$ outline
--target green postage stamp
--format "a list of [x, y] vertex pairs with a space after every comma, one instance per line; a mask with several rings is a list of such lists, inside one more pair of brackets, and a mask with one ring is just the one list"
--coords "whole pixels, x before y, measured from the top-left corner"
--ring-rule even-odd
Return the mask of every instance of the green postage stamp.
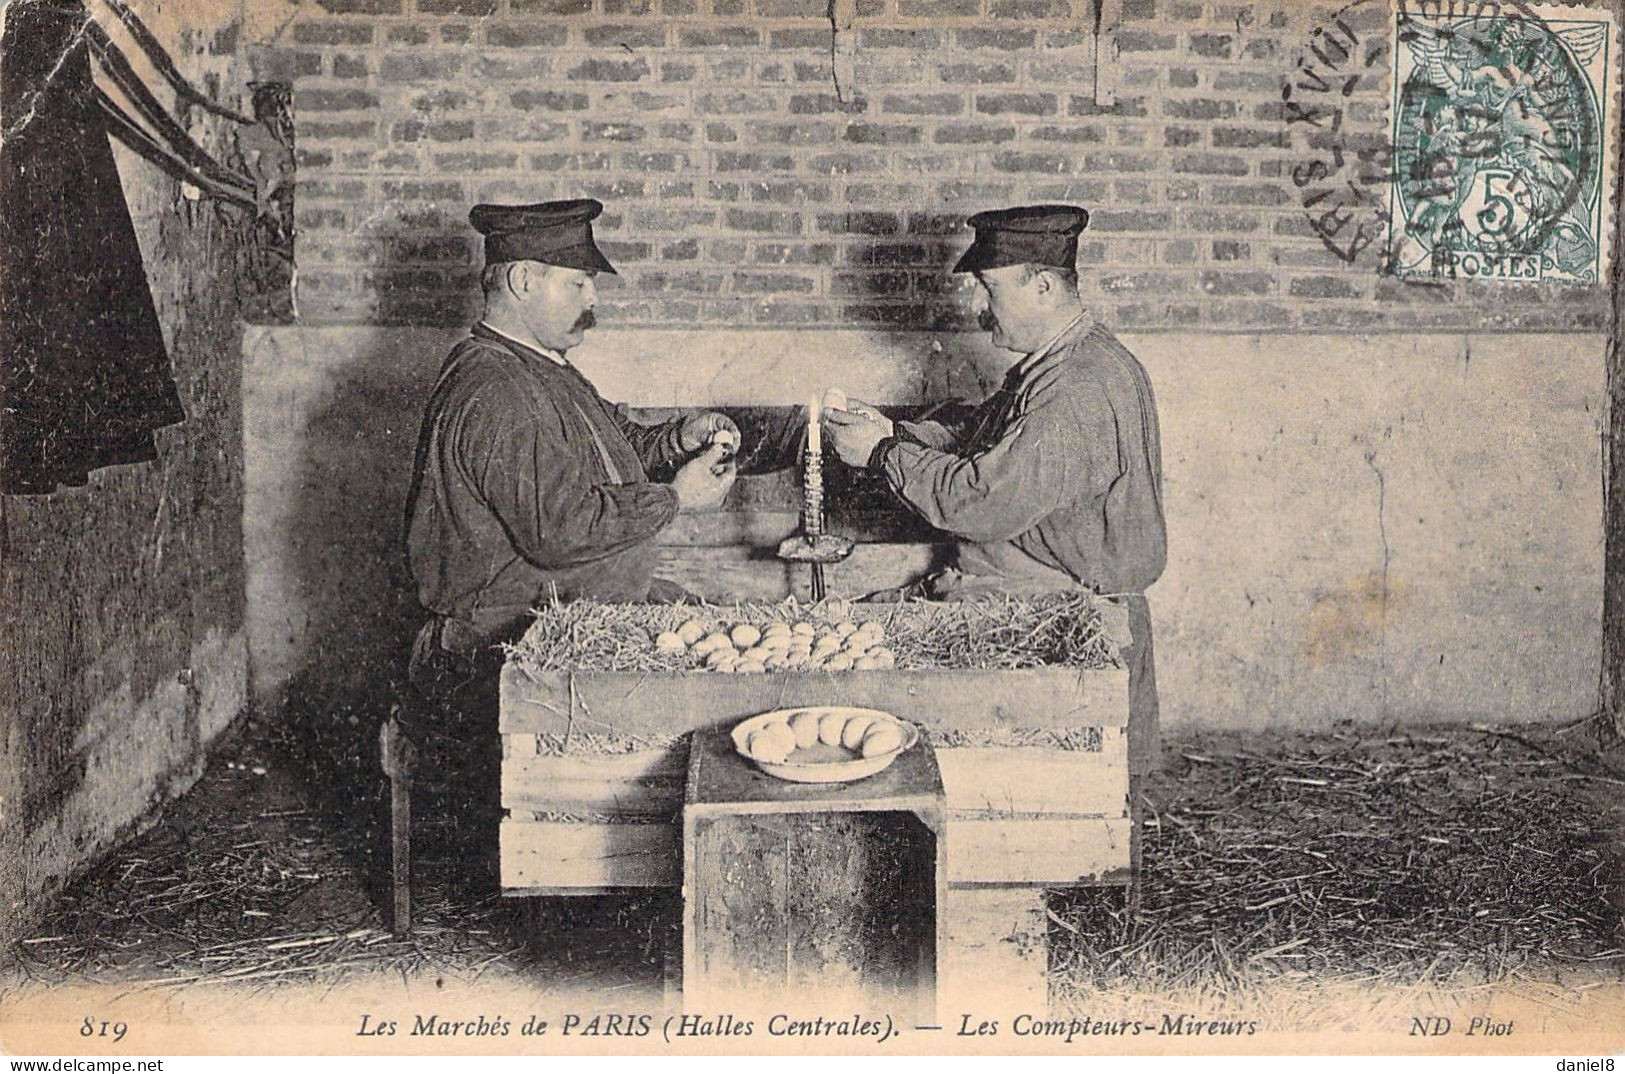
[[1394, 175], [1389, 208], [1390, 264], [1395, 275], [1411, 279], [1473, 278], [1589, 284], [1602, 278], [1612, 216], [1614, 98], [1619, 58], [1613, 19], [1608, 9], [1510, 3], [1400, 0], [1395, 26], [1392, 132]]

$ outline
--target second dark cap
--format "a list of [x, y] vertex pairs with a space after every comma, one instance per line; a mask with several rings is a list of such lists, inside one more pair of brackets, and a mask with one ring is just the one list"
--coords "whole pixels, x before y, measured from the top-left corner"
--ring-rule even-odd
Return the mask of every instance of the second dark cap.
[[591, 197], [520, 205], [482, 204], [474, 206], [469, 215], [470, 226], [485, 237], [484, 254], [486, 264], [527, 260], [592, 272], [616, 273], [615, 269], [595, 244], [591, 224], [603, 211], [603, 204]]
[[1079, 235], [1088, 226], [1089, 212], [1079, 206], [1049, 204], [1015, 207], [976, 213], [966, 221], [975, 231], [975, 239], [953, 268], [953, 272], [973, 272], [1019, 264], [1034, 264], [1068, 268], [1075, 268]]

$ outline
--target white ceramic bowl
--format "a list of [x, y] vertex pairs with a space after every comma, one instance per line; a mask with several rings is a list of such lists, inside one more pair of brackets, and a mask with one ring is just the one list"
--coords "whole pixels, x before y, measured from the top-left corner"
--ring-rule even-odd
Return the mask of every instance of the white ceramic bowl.
[[[852, 781], [879, 773], [891, 765], [897, 757], [917, 743], [920, 734], [915, 726], [881, 710], [836, 706], [809, 706], [773, 711], [750, 717], [734, 727], [731, 736], [737, 752], [764, 772], [787, 781], [810, 783], [831, 783]], [[836, 712], [850, 718], [861, 715], [883, 719], [897, 725], [903, 731], [903, 742], [897, 749], [865, 759], [848, 749], [817, 743], [809, 748], [797, 748], [786, 762], [779, 763], [762, 761], [750, 755], [746, 746], [751, 734], [772, 721], [786, 722], [803, 711], [821, 716]]]

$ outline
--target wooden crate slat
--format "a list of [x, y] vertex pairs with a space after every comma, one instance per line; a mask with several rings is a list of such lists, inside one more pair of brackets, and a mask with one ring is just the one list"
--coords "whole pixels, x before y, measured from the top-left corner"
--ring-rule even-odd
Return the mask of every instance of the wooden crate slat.
[[[706, 672], [574, 672], [576, 728], [595, 734], [615, 733], [658, 740], [698, 728], [730, 725], [744, 717], [776, 708], [833, 704], [880, 708], [929, 728], [948, 730], [1037, 729], [1089, 726], [1122, 727], [1127, 723], [1127, 671], [1119, 668], [1081, 670], [1054, 667], [1005, 671], [955, 669], [786, 672], [738, 676]], [[501, 678], [501, 731], [506, 734], [544, 734], [562, 737], [571, 721], [570, 673], [551, 672], [533, 676], [508, 663]]]
[[[948, 881], [957, 884], [1066, 885], [1122, 879], [1130, 864], [1130, 820], [1093, 817], [1001, 818], [986, 816], [978, 818], [952, 817], [948, 823]], [[676, 825], [554, 822], [511, 819], [501, 823], [501, 884], [507, 889], [550, 888], [675, 887], [681, 882], [680, 830]]]
[[[1116, 729], [1105, 729], [1102, 752], [1093, 753], [1022, 747], [941, 747], [936, 753], [950, 809], [1030, 814], [1043, 813], [1126, 815], [1128, 791], [1123, 734]], [[641, 814], [674, 812], [682, 805], [683, 750], [669, 750], [610, 755], [577, 755], [510, 757], [502, 766], [502, 804], [507, 809], [530, 812], [620, 812]]]
[[686, 772], [687, 749], [680, 747], [671, 749], [643, 750], [614, 754], [543, 754], [509, 760], [504, 766], [504, 777], [511, 771], [517, 777], [521, 774], [534, 781], [549, 780], [565, 781], [580, 780], [657, 780], [668, 777], [683, 778]]
[[1101, 752], [1094, 753], [1023, 747], [944, 747], [936, 750], [949, 810], [999, 811], [1018, 814], [1051, 813], [1125, 816], [1128, 806], [1128, 782], [1124, 736], [1115, 729], [1107, 729]]
[[674, 814], [681, 808], [683, 793], [682, 775], [654, 777], [556, 780], [537, 776], [533, 770], [516, 770], [505, 764], [502, 782], [502, 806], [507, 810], [538, 813], [604, 813], [633, 815]]
[[677, 824], [608, 824], [503, 820], [500, 830], [501, 885], [506, 889], [676, 887], [681, 883], [680, 828]]
[[[794, 594], [802, 599], [810, 598], [810, 574], [807, 567], [778, 560], [769, 549], [742, 545], [730, 547], [661, 547], [658, 574], [707, 599], [730, 602], [737, 600], [778, 601]], [[853, 598], [905, 585], [925, 575], [939, 558], [939, 551], [931, 544], [909, 543], [859, 543], [847, 561], [825, 568], [829, 593]]]
[[681, 808], [687, 753], [686, 744], [671, 749], [638, 751], [622, 754], [537, 755], [505, 759], [500, 777], [503, 808], [526, 813], [577, 813], [674, 814]]
[[1130, 868], [1130, 822], [1128, 818], [1062, 817], [1020, 819], [968, 819], [951, 817], [948, 824], [948, 865], [951, 884], [1047, 884], [1060, 886], [1101, 882]]

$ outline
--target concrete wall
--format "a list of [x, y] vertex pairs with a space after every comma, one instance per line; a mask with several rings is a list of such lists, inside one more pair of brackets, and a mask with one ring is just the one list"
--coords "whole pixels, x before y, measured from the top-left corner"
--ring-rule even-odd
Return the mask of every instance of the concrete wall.
[[[97, 471], [86, 486], [43, 496], [0, 496], [0, 949], [24, 929], [68, 878], [191, 784], [202, 771], [204, 749], [246, 705], [240, 350], [230, 234], [208, 206], [185, 201], [175, 184], [145, 162], [119, 149], [117, 162], [188, 420], [157, 433], [158, 461]], [[211, 0], [168, 0], [142, 6], [141, 15], [188, 75], [238, 106], [235, 58], [239, 5]], [[191, 118], [194, 136], [217, 145], [222, 125], [200, 114]], [[140, 56], [123, 34], [114, 34], [132, 57]], [[142, 64], [151, 85], [163, 84]]]
[[[1152, 594], [1164, 710], [1172, 726], [1325, 728], [1337, 720], [1563, 720], [1592, 710], [1599, 669], [1602, 551], [1600, 457], [1604, 339], [1593, 335], [1263, 336], [1173, 333], [1123, 336], [1152, 374], [1163, 423], [1171, 564]], [[253, 695], [272, 703], [292, 688], [335, 701], [373, 694], [419, 616], [402, 568], [398, 534], [422, 401], [456, 330], [328, 326], [324, 328], [250, 328], [245, 341], [245, 535]], [[981, 336], [920, 333], [619, 330], [604, 326], [573, 356], [611, 398], [644, 405], [798, 402], [830, 382], [890, 403], [976, 393], [989, 368]]]

